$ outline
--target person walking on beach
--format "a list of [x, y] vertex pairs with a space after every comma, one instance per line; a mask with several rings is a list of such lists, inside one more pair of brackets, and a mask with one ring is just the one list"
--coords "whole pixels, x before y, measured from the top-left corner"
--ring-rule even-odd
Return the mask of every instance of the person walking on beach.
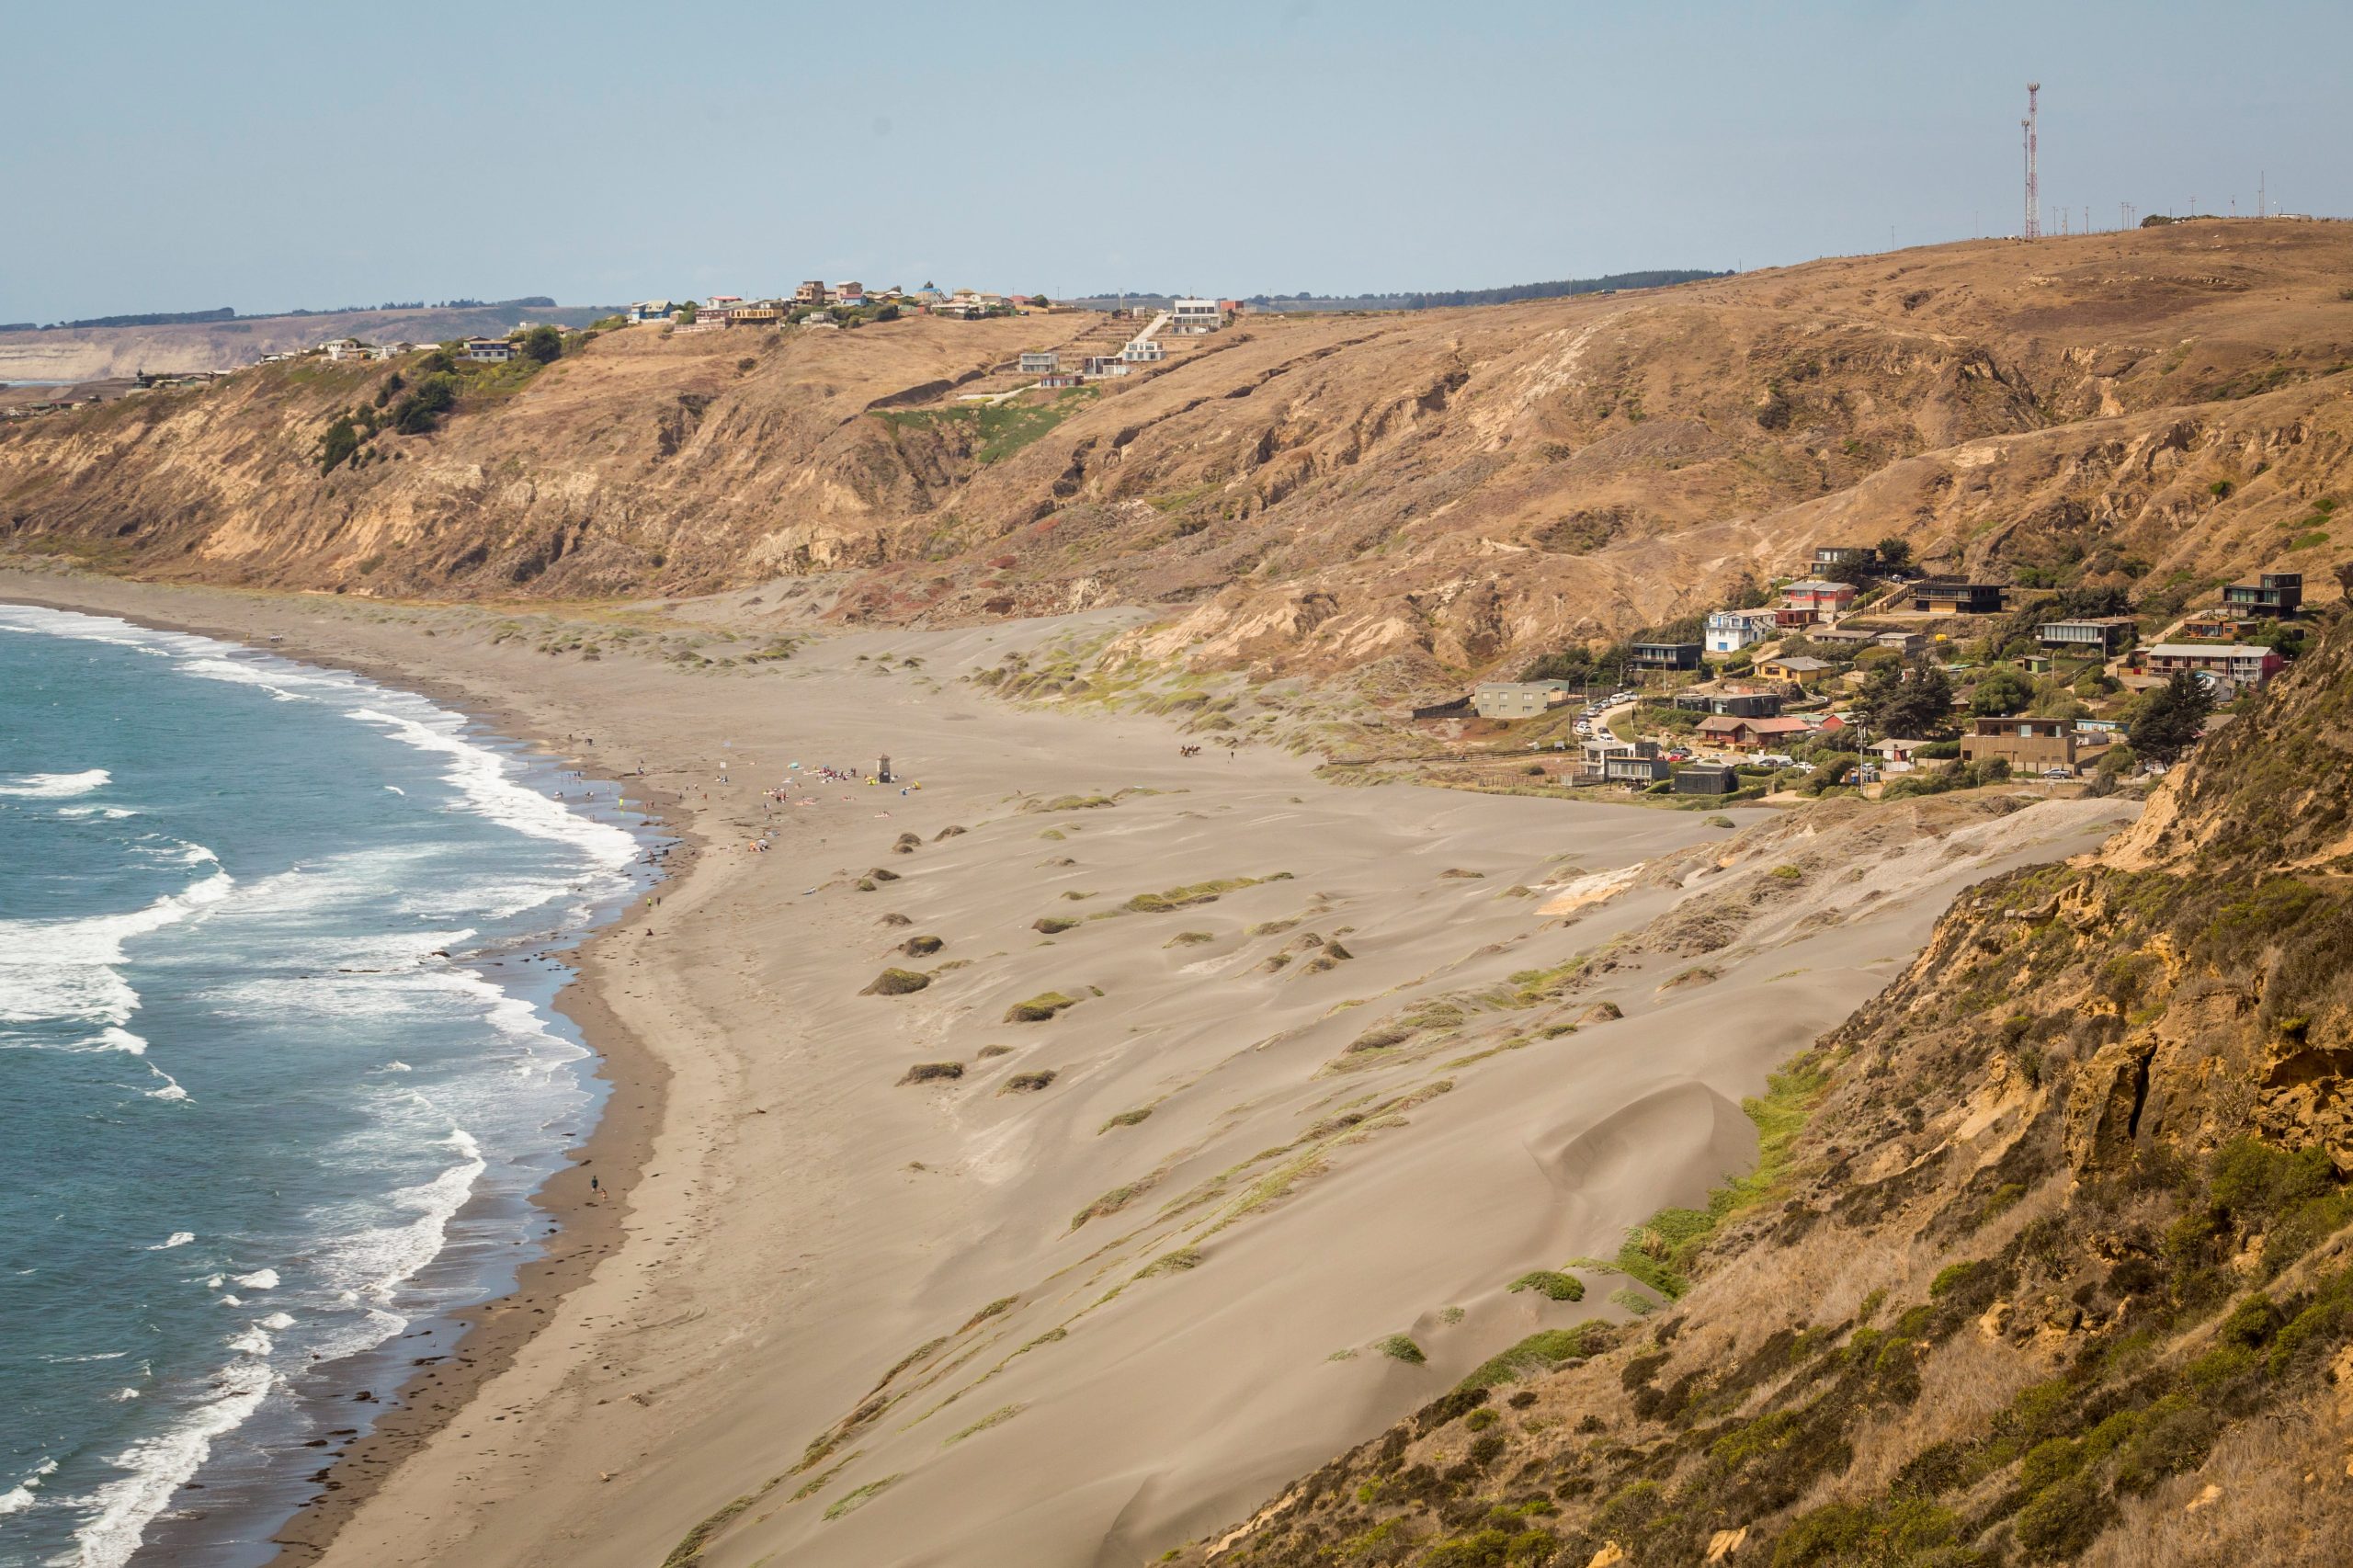
[[592, 1175], [590, 1181], [591, 1203], [601, 1202], [601, 1191], [598, 1178]]

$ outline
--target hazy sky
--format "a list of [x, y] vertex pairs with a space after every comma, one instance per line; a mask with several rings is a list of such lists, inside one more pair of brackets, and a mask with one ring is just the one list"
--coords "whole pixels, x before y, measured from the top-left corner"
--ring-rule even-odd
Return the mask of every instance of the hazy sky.
[[2043, 197], [2112, 227], [2121, 200], [2146, 211], [2253, 210], [2259, 172], [2287, 210], [2353, 213], [2353, 139], [2345, 88], [2353, 13], [2346, 0], [2237, 4], [1535, 4], [1425, 3], [789, 5], [397, 0], [388, 5], [0, 2], [0, 322], [232, 305], [242, 311], [548, 292], [571, 304], [779, 290], [805, 277], [1077, 293], [1111, 290], [1331, 292], [1475, 287], [1667, 266], [1728, 268], [2017, 230], [2024, 81], [2041, 80]]

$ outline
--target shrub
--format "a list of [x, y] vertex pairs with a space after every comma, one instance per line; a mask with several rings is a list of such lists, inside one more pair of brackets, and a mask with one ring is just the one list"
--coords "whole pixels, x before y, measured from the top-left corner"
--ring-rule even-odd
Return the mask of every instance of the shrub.
[[1050, 1086], [1057, 1075], [1056, 1071], [1049, 1069], [1013, 1074], [999, 1090], [999, 1094], [1037, 1092]]
[[898, 1082], [899, 1086], [938, 1081], [949, 1081], [960, 1079], [964, 1074], [963, 1062], [951, 1061], [920, 1063], [911, 1066]]
[[1586, 1358], [1608, 1347], [1612, 1338], [1608, 1324], [1593, 1320], [1572, 1328], [1541, 1331], [1524, 1339], [1478, 1366], [1457, 1387], [1461, 1390], [1483, 1390], [1554, 1369], [1569, 1361]]
[[892, 967], [884, 969], [860, 994], [873, 995], [899, 995], [919, 991], [930, 984], [930, 976], [920, 972]]
[[1077, 1005], [1077, 999], [1056, 993], [1046, 993], [1012, 1006], [1005, 1016], [1005, 1022], [1027, 1022], [1050, 1020], [1061, 1011]]
[[1059, 934], [1077, 926], [1081, 923], [1074, 919], [1046, 916], [1033, 921], [1032, 929], [1046, 935]]
[[523, 335], [518, 346], [520, 354], [527, 359], [542, 365], [553, 362], [563, 355], [563, 335], [551, 325], [540, 324], [534, 326]]
[[360, 436], [348, 415], [338, 415], [321, 438], [319, 455], [321, 474], [327, 473], [348, 460], [360, 449]]
[[924, 957], [938, 952], [945, 945], [942, 938], [927, 935], [910, 937], [901, 945], [901, 951], [912, 957]]
[[2092, 1476], [2078, 1473], [2044, 1490], [2019, 1513], [2016, 1528], [2017, 1540], [2031, 1559], [2055, 1562], [2078, 1554], [2092, 1542], [2116, 1516], [2115, 1506]]
[[1394, 1334], [1378, 1342], [1376, 1348], [1389, 1358], [1413, 1365], [1425, 1364], [1427, 1356], [1411, 1337], [1403, 1334]]
[[1525, 1274], [1511, 1283], [1508, 1289], [1512, 1293], [1533, 1290], [1556, 1301], [1574, 1301], [1582, 1300], [1586, 1292], [1584, 1282], [1574, 1276], [1562, 1271], [1539, 1270]]
[[1940, 1297], [1968, 1284], [1975, 1275], [1990, 1267], [1984, 1260], [1971, 1260], [1951, 1265], [1941, 1270], [1931, 1282], [1929, 1292], [1932, 1299]]

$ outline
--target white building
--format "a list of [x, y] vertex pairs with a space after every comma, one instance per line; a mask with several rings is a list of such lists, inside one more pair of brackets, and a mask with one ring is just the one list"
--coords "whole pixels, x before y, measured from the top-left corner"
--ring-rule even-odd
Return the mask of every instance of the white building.
[[1705, 649], [1711, 653], [1732, 653], [1768, 640], [1774, 635], [1777, 627], [1776, 613], [1770, 609], [1722, 609], [1708, 613], [1705, 622]]
[[675, 308], [671, 301], [665, 299], [639, 301], [631, 305], [627, 313], [627, 320], [633, 324], [669, 320]]
[[1019, 355], [1019, 371], [1024, 374], [1051, 374], [1059, 370], [1059, 355], [1053, 351], [1025, 351]]
[[1165, 357], [1165, 351], [1162, 345], [1153, 340], [1140, 338], [1131, 342], [1122, 348], [1120, 358], [1129, 363], [1153, 363], [1162, 361]]
[[370, 358], [379, 357], [370, 346], [356, 338], [346, 337], [329, 341], [322, 346], [322, 351], [327, 359], [338, 361]]
[[470, 361], [483, 362], [505, 362], [516, 358], [515, 345], [506, 340], [483, 338], [472, 338], [465, 341], [460, 351], [460, 357]]
[[1217, 331], [1223, 324], [1223, 318], [1217, 301], [1201, 299], [1176, 299], [1172, 301], [1169, 312], [1171, 330], [1179, 334], [1199, 335]]

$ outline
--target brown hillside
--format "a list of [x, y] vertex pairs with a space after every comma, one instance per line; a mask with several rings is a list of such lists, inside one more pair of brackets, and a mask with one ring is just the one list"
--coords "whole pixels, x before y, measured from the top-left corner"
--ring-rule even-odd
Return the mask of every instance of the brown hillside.
[[523, 320], [580, 326], [608, 312], [607, 307], [502, 306], [324, 312], [305, 315], [252, 316], [220, 322], [166, 324], [159, 325], [0, 332], [0, 383], [21, 381], [74, 382], [133, 375], [142, 369], [156, 372], [227, 371], [252, 365], [264, 354], [303, 350], [338, 337], [357, 336], [369, 341], [442, 342], [468, 335], [503, 334]]
[[1745, 576], [1790, 568], [1815, 543], [1904, 535], [1931, 565], [2134, 584], [2161, 605], [2261, 565], [2301, 565], [2318, 581], [2353, 545], [2325, 537], [2312, 503], [2344, 491], [2353, 439], [2353, 225], [2218, 222], [2026, 245], [1993, 241], [1824, 263], [1648, 293], [1407, 314], [1249, 320], [1139, 374], [991, 426], [954, 410], [959, 380], [994, 390], [1017, 350], [1069, 342], [1097, 319], [1065, 314], [973, 324], [915, 318], [845, 332], [612, 333], [503, 398], [473, 401], [427, 436], [376, 437], [368, 465], [321, 478], [312, 453], [334, 412], [369, 394], [385, 371], [311, 365], [252, 372], [214, 389], [28, 421], [0, 431], [0, 524], [24, 547], [69, 551], [133, 574], [411, 596], [642, 596], [811, 574], [840, 619], [940, 623], [1124, 602], [1165, 612], [1150, 650], [1199, 662], [1331, 672], [1381, 659], [1431, 680], [1701, 608]]
[[2353, 1131], [2344, 1099], [2353, 1060], [2353, 796], [2345, 734], [2353, 716], [2353, 622], [2339, 619], [2324, 645], [2169, 784], [2147, 815], [2095, 856], [1995, 879], [1963, 896], [1906, 974], [1787, 1070], [1753, 1114], [1764, 1137], [1764, 1168], [1721, 1189], [1708, 1210], [1667, 1210], [1633, 1232], [1612, 1267], [1569, 1264], [1606, 1280], [1623, 1274], [1658, 1306], [1651, 1324], [1563, 1326], [1535, 1336], [1410, 1419], [1300, 1483], [1246, 1526], [1183, 1559], [1228, 1564], [2317, 1564], [2353, 1562]]

